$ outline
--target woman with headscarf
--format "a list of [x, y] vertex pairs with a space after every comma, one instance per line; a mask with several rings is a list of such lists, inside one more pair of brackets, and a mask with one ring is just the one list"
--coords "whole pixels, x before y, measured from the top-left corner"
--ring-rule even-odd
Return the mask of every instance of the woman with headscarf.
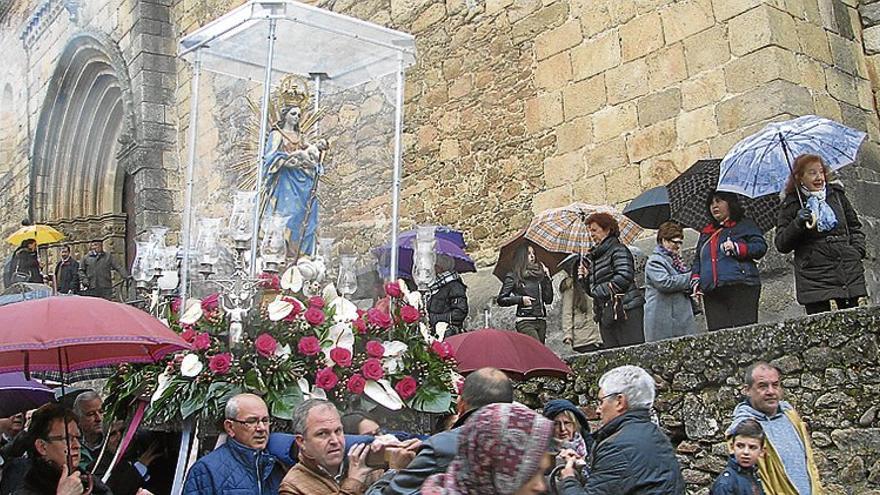
[[689, 295], [690, 290], [691, 268], [685, 264], [680, 255], [683, 238], [683, 228], [675, 222], [665, 222], [659, 226], [657, 234], [657, 245], [646, 263], [645, 274], [646, 298], [644, 322], [644, 333], [646, 342], [650, 342], [696, 333], [692, 301]]
[[759, 272], [756, 262], [766, 254], [767, 244], [761, 231], [754, 221], [746, 217], [737, 195], [730, 192], [715, 191], [708, 197], [706, 206], [712, 218], [711, 222], [702, 229], [696, 247], [691, 276], [692, 296], [702, 296], [707, 325], [709, 331], [757, 323], [761, 284]]
[[518, 332], [529, 335], [538, 340], [543, 344], [546, 336], [546, 321], [547, 313], [546, 306], [553, 302], [554, 293], [548, 268], [537, 260], [534, 249], [530, 244], [522, 244], [515, 253], [513, 270], [506, 275], [497, 299], [498, 304], [503, 307], [517, 306], [515, 327]]
[[578, 456], [586, 461], [589, 454], [592, 450], [593, 441], [588, 420], [584, 413], [570, 401], [563, 399], [555, 399], [547, 402], [543, 409], [543, 415], [554, 422], [554, 436], [559, 443], [559, 449], [569, 449], [575, 452]]
[[436, 474], [428, 478], [421, 488], [422, 495], [535, 495], [544, 493], [548, 488], [543, 473], [552, 466], [553, 460], [548, 451], [553, 434], [553, 423], [522, 405], [509, 403], [496, 403], [479, 408], [461, 428], [458, 437], [458, 452], [445, 474]]
[[858, 216], [845, 194], [842, 184], [836, 181], [830, 182], [831, 171], [819, 156], [807, 154], [799, 156], [795, 161], [792, 174], [785, 188], [785, 194], [778, 217], [775, 243], [778, 251], [783, 254], [794, 251], [794, 260], [797, 301], [804, 306], [807, 315], [831, 310], [830, 301], [834, 300], [838, 310], [858, 306], [858, 299], [867, 295], [862, 259], [866, 256], [866, 241]]

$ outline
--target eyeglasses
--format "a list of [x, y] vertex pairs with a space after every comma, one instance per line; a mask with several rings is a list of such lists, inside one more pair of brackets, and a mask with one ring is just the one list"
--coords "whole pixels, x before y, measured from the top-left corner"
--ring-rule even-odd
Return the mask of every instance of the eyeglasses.
[[598, 398], [598, 402], [600, 405], [607, 399], [616, 396], [623, 395], [620, 393], [612, 393], [604, 395]]
[[271, 417], [266, 417], [260, 418], [252, 417], [245, 420], [240, 420], [232, 418], [226, 418], [229, 420], [243, 425], [251, 429], [255, 429], [259, 423], [261, 423], [267, 426], [271, 425]]
[[43, 440], [48, 442], [52, 442], [67, 441], [64, 439], [69, 438], [71, 442], [76, 441], [77, 443], [81, 443], [82, 435], [68, 435], [67, 437], [64, 435], [51, 435], [53, 436], [48, 436]]

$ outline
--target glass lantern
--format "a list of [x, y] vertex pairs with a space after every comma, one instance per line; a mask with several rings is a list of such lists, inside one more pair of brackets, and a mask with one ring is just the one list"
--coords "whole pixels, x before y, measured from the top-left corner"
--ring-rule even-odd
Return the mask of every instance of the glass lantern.
[[357, 260], [357, 256], [353, 255], [342, 255], [340, 258], [340, 264], [337, 282], [337, 289], [343, 297], [349, 297], [357, 291], [357, 271], [356, 266]]
[[418, 226], [416, 234], [415, 247], [413, 259], [413, 268], [412, 272], [413, 278], [419, 289], [425, 289], [435, 280], [435, 264], [436, 260], [435, 245], [435, 226]]
[[318, 240], [318, 253], [323, 259], [326, 266], [330, 266], [331, 262], [333, 245], [336, 239], [332, 237], [320, 237]]
[[218, 240], [222, 222], [222, 218], [200, 218], [198, 224], [198, 235], [196, 245], [200, 267], [199, 272], [207, 277], [214, 272], [213, 268], [219, 260], [219, 251]]
[[256, 198], [256, 191], [237, 191], [234, 196], [233, 206], [228, 225], [229, 233], [235, 244], [235, 249], [240, 252], [246, 251], [253, 234], [253, 215]]
[[139, 289], [146, 289], [153, 277], [153, 243], [149, 241], [136, 241], [136, 252], [131, 271], [132, 276], [136, 282]]
[[165, 259], [164, 255], [166, 247], [166, 243], [165, 239], [168, 229], [167, 227], [161, 226], [156, 226], [149, 228], [148, 240], [152, 245], [152, 255], [150, 258], [152, 262], [152, 268], [156, 276], [160, 275], [165, 268]]
[[263, 270], [270, 273], [277, 273], [279, 266], [284, 263], [286, 256], [286, 225], [288, 220], [288, 216], [273, 215], [268, 218], [263, 227], [263, 238], [260, 248], [260, 252], [263, 262]]
[[161, 259], [162, 270], [161, 275], [157, 281], [157, 285], [161, 290], [168, 291], [174, 290], [177, 286], [179, 282], [178, 267], [178, 246], [167, 246], [161, 250], [157, 250], [158, 255]]

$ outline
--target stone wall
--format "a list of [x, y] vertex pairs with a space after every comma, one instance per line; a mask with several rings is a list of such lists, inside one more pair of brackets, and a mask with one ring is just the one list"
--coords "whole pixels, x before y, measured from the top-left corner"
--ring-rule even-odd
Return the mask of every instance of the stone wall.
[[786, 400], [792, 403], [809, 426], [823, 482], [829, 494], [880, 493], [880, 413], [880, 307], [871, 307], [767, 324], [574, 357], [570, 361], [575, 374], [567, 381], [553, 380], [522, 385], [519, 393], [526, 404], [536, 408], [550, 398], [565, 397], [580, 405], [594, 418], [598, 379], [605, 371], [626, 364], [643, 366], [655, 377], [658, 393], [655, 407], [661, 426], [670, 436], [683, 468], [689, 493], [706, 494], [708, 485], [725, 466], [726, 450], [723, 433], [730, 422], [733, 408], [739, 400], [744, 369], [755, 360], [768, 360], [782, 368]]

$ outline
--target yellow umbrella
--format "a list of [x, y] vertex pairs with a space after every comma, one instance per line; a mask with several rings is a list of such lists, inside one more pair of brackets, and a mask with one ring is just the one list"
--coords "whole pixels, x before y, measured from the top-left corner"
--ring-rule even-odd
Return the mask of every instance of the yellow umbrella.
[[35, 224], [36, 225], [23, 226], [6, 239], [8, 243], [18, 246], [26, 239], [36, 239], [38, 244], [49, 244], [61, 241], [64, 237], [64, 235], [49, 225]]

